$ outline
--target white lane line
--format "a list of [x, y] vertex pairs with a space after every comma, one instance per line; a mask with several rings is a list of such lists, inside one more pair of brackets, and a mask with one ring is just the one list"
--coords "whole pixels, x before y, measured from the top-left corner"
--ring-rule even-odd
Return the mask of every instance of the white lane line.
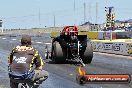
[[47, 45], [52, 44], [50, 43], [43, 43]]
[[71, 76], [73, 76], [73, 74], [68, 74]]
[[35, 43], [41, 44], [43, 42], [37, 42]]
[[14, 41], [17, 39], [12, 39]]
[[4, 40], [8, 38], [2, 38]]

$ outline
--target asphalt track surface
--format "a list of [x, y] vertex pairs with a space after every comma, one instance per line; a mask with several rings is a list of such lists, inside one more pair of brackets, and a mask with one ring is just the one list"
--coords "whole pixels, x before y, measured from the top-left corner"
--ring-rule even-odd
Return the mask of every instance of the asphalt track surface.
[[[41, 56], [42, 56], [46, 63], [45, 66], [45, 71], [46, 69], [49, 73], [49, 78], [44, 82], [40, 85], [40, 88], [132, 88], [132, 82], [128, 84], [86, 84], [82, 86], [82, 85], [77, 84], [76, 79], [76, 75], [77, 63], [73, 62], [68, 62], [65, 64], [53, 64], [50, 60], [46, 60], [44, 56], [44, 52], [45, 44], [43, 43], [51, 43], [51, 39], [49, 35], [50, 34], [44, 34], [41, 36], [35, 36], [35, 34], [32, 38], [33, 47], [34, 47], [39, 51]], [[111, 54], [101, 53], [94, 52], [94, 56], [93, 60], [91, 64], [86, 65], [85, 69], [86, 69], [88, 74], [128, 74], [132, 75], [132, 57], [128, 56], [124, 56]], [[12, 37], [8, 36], [0, 36], [0, 88], [10, 88], [9, 85], [9, 81], [7, 67], [8, 66], [7, 59], [12, 48], [19, 44], [20, 44], [20, 42], [21, 36]]]

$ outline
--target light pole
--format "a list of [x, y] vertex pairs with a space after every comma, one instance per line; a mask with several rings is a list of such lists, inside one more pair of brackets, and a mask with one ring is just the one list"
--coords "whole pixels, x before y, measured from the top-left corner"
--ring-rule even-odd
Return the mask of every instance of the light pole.
[[56, 27], [56, 16], [54, 14], [54, 27]]
[[74, 27], [76, 23], [75, 12], [76, 8], [76, 4], [75, 0], [74, 1]]
[[97, 25], [95, 25], [98, 32], [98, 21], [97, 23], [98, 19], [98, 3], [96, 1], [96, 18], [95, 23]]
[[40, 15], [41, 15], [40, 11], [40, 7], [39, 10], [38, 18], [39, 22], [39, 27], [41, 27]]
[[84, 1], [84, 24], [86, 21], [86, 3]]

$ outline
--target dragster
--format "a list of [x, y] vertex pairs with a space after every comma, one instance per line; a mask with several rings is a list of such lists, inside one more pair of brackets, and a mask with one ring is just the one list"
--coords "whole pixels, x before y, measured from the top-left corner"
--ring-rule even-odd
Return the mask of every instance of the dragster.
[[93, 56], [93, 50], [92, 45], [90, 39], [87, 37], [88, 36], [82, 33], [80, 35], [79, 32], [76, 26], [65, 26], [63, 30], [61, 31], [59, 36], [53, 38], [52, 40], [51, 55], [51, 60], [55, 63], [65, 63], [66, 60], [74, 60], [83, 64], [83, 65], [86, 64], [91, 63]]

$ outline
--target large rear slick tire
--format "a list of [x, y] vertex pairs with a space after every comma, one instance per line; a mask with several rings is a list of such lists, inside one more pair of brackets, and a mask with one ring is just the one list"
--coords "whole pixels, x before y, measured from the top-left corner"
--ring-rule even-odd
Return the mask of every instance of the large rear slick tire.
[[93, 56], [93, 49], [91, 44], [89, 43], [87, 43], [87, 45], [86, 49], [84, 53], [84, 57], [82, 59], [85, 64], [90, 64], [92, 60]]
[[54, 42], [53, 45], [53, 55], [52, 53], [53, 57], [52, 55], [52, 60], [54, 63], [61, 64], [65, 62], [65, 57], [64, 57], [62, 49], [59, 43], [60, 42]]

